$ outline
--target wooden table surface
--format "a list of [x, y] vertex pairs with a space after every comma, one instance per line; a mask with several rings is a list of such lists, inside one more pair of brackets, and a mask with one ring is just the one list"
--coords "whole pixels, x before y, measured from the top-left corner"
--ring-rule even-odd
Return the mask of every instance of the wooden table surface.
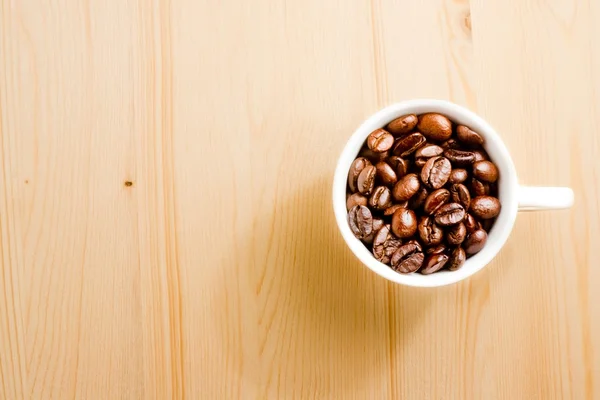
[[[5, 399], [571, 399], [600, 399], [600, 190], [600, 2], [593, 0], [270, 1], [126, 0], [0, 0], [0, 398]], [[334, 223], [330, 197], [332, 176], [337, 158], [350, 133], [368, 116], [387, 104], [416, 97], [444, 98], [472, 108], [495, 126], [511, 150], [522, 183], [572, 186], [577, 202], [571, 211], [520, 214], [506, 247], [489, 267], [463, 283], [433, 290], [394, 286], [362, 266], [347, 249]]]

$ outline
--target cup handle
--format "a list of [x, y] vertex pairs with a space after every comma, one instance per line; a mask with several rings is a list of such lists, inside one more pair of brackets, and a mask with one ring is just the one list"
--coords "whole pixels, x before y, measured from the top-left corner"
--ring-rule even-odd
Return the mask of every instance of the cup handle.
[[569, 208], [573, 205], [574, 199], [574, 194], [572, 189], [567, 187], [534, 187], [520, 186], [518, 192], [518, 211], [525, 211], [548, 210], [564, 209]]

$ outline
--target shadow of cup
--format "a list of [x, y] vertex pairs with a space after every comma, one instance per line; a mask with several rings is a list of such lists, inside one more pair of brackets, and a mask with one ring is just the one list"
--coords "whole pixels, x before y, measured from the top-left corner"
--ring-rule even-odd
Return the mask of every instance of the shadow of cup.
[[387, 386], [379, 385], [383, 378], [394, 372], [395, 353], [401, 349], [404, 335], [416, 325], [429, 306], [432, 292], [426, 289], [403, 287], [384, 280], [362, 265], [349, 250], [338, 231], [331, 208], [330, 177], [322, 177], [306, 187], [290, 192], [274, 193], [274, 201], [254, 205], [252, 229], [246, 233], [241, 253], [249, 258], [248, 263], [235, 265], [225, 263], [219, 267], [229, 270], [238, 269], [240, 274], [229, 274], [237, 280], [243, 297], [236, 302], [226, 296], [241, 294], [221, 291], [214, 304], [228, 304], [235, 309], [228, 323], [221, 326], [221, 337], [234, 339], [222, 342], [222, 346], [238, 348], [244, 356], [244, 366], [237, 372], [245, 385], [251, 385], [266, 397], [286, 398], [309, 388], [326, 396], [344, 396], [373, 395], [373, 386], [380, 386], [381, 394], [387, 394]]

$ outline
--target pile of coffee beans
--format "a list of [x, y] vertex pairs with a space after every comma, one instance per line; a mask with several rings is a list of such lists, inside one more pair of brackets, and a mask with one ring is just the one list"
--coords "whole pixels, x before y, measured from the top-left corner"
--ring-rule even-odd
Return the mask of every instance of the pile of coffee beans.
[[358, 156], [353, 162], [348, 173], [347, 199], [348, 221], [352, 232], [370, 248], [375, 258], [398, 272], [430, 274], [445, 269], [453, 271], [459, 269], [468, 257], [480, 251], [486, 243], [487, 235], [500, 211], [501, 205], [497, 197], [498, 170], [483, 148], [484, 140], [481, 135], [464, 125], [457, 125], [445, 116], [437, 113], [428, 113], [420, 115], [406, 115], [392, 121], [384, 128], [377, 129], [370, 134]]

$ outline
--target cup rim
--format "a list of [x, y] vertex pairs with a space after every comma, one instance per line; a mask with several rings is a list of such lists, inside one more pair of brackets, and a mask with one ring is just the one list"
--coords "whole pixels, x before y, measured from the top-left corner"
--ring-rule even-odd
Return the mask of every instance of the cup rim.
[[[468, 278], [488, 265], [504, 245], [512, 230], [518, 209], [517, 199], [518, 181], [515, 167], [507, 147], [493, 127], [482, 118], [467, 108], [445, 100], [429, 99], [414, 99], [393, 104], [378, 111], [365, 120], [352, 134], [343, 149], [337, 163], [333, 181], [333, 208], [338, 227], [348, 247], [363, 264], [379, 275], [393, 282], [409, 286], [422, 287], [436, 287], [452, 284]], [[360, 150], [370, 132], [385, 125], [394, 119], [407, 114], [421, 114], [427, 112], [437, 112], [445, 115], [455, 122], [466, 125], [478, 132], [485, 138], [484, 147], [500, 171], [499, 188], [499, 197], [502, 207], [501, 211], [489, 234], [487, 243], [481, 251], [467, 260], [461, 269], [455, 271], [440, 271], [431, 275], [411, 274], [401, 274], [375, 259], [368, 248], [352, 234], [347, 222], [346, 198], [347, 176], [350, 165]]]

